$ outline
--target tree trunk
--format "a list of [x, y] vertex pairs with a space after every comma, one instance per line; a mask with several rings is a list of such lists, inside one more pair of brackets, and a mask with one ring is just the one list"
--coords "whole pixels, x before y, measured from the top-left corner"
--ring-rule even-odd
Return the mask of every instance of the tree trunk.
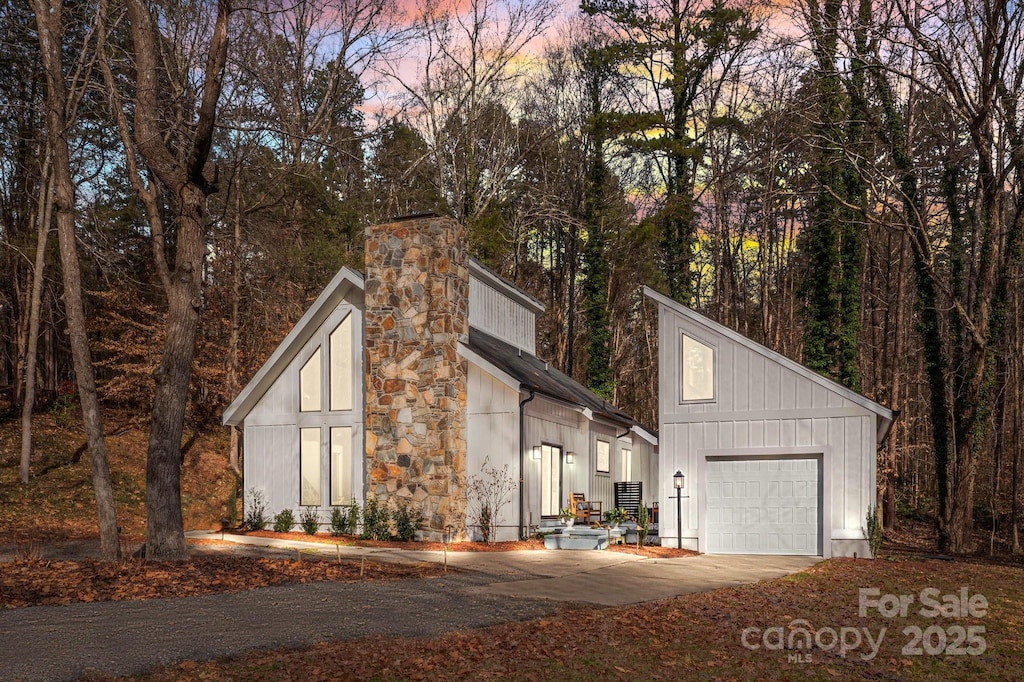
[[36, 394], [36, 370], [46, 250], [53, 205], [48, 160], [46, 160], [41, 178], [40, 197], [37, 219], [38, 230], [29, 315], [29, 324], [25, 364], [24, 385], [21, 420], [21, 436], [20, 479], [22, 483], [28, 483], [32, 448], [32, 418]]
[[[238, 350], [240, 331], [240, 322], [239, 315], [241, 291], [241, 192], [236, 192], [235, 217], [233, 235], [233, 255], [232, 290], [229, 347], [228, 384], [229, 395], [233, 398], [238, 394]], [[229, 463], [230, 467], [237, 475], [241, 476], [239, 453], [239, 430], [233, 424], [230, 428]]]
[[65, 114], [68, 103], [62, 64], [62, 0], [33, 0], [33, 8], [36, 15], [41, 55], [47, 82], [47, 136], [53, 173], [54, 197], [69, 335], [84, 424], [86, 432], [99, 520], [101, 555], [105, 560], [117, 560], [120, 551], [115, 509], [101, 412], [97, 396], [82, 300], [80, 268], [75, 233], [75, 200], [67, 137], [68, 125]]

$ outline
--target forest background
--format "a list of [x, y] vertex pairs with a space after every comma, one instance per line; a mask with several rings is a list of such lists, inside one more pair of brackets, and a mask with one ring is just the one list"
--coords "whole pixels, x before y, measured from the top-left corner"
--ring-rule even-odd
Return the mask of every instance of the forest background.
[[[546, 304], [539, 328], [539, 355], [652, 426], [657, 424], [656, 320], [637, 289], [649, 285], [901, 413], [879, 456], [880, 507], [888, 527], [904, 514], [934, 520], [943, 549], [1019, 551], [1020, 464], [1024, 427], [1024, 326], [1022, 322], [1024, 9], [1011, 0], [807, 0], [775, 4], [753, 0], [587, 0], [578, 8], [541, 0], [304, 0], [286, 1], [2, 0], [0, 11], [0, 408], [22, 424], [21, 476], [32, 476], [32, 410], [81, 409], [107, 556], [118, 552], [103, 411], [123, 410], [147, 419], [147, 540], [150, 557], [183, 557], [180, 487], [183, 429], [219, 429], [219, 415], [341, 265], [362, 268], [363, 227], [403, 214], [433, 210], [467, 224], [472, 255]], [[231, 433], [231, 466], [238, 467], [238, 434]]]

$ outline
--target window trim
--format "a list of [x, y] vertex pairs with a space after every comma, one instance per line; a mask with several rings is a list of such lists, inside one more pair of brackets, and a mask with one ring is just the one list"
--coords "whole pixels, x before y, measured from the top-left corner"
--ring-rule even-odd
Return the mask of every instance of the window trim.
[[[684, 330], [680, 330], [679, 351], [679, 370], [677, 379], [678, 395], [678, 404], [685, 405], [713, 403], [717, 402], [718, 396], [718, 347]], [[712, 371], [711, 382], [711, 398], [684, 399], [685, 385], [685, 356], [683, 350], [686, 338], [711, 350]]]
[[[595, 472], [599, 474], [610, 474], [611, 472], [612, 446], [610, 441], [598, 438], [595, 441], [594, 457], [595, 459]], [[608, 447], [607, 458], [605, 462], [605, 468], [601, 468], [600, 444], [604, 444]]]

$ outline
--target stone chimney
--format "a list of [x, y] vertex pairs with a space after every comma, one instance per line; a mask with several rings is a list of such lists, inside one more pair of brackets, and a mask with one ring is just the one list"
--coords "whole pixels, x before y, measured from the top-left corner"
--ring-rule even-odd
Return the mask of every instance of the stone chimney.
[[422, 540], [441, 540], [449, 526], [457, 537], [464, 537], [467, 424], [467, 363], [458, 355], [457, 341], [468, 332], [469, 279], [465, 229], [453, 220], [430, 215], [415, 216], [367, 228], [365, 250], [365, 379], [366, 393], [365, 438], [368, 497], [411, 503], [422, 512]]

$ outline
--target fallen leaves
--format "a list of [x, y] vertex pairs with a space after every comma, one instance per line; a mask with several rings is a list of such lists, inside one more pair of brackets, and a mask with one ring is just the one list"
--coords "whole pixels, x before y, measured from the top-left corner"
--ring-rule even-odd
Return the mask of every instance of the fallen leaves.
[[406, 565], [348, 561], [340, 562], [307, 559], [302, 561], [229, 557], [194, 557], [190, 562], [166, 563], [131, 560], [118, 563], [94, 561], [38, 561], [3, 564], [0, 570], [0, 608], [68, 604], [77, 602], [120, 601], [173, 597], [181, 597], [248, 590], [273, 585], [331, 580], [335, 581], [386, 580], [426, 577], [441, 574], [442, 568], [432, 564]]

